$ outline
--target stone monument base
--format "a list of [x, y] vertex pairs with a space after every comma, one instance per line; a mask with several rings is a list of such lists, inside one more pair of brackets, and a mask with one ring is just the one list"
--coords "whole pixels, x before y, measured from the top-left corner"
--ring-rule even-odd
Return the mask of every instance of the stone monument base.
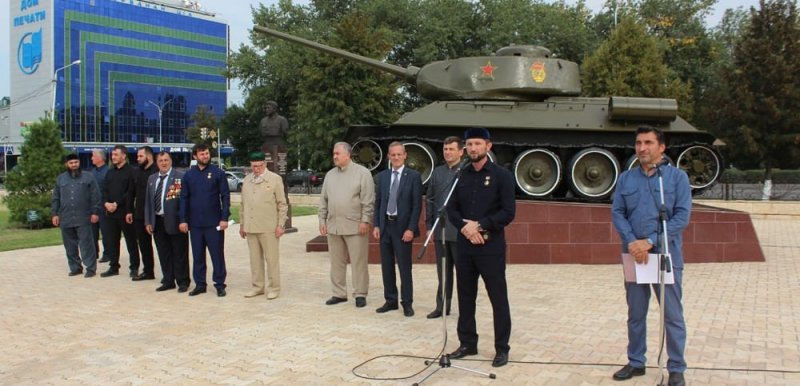
[[[516, 219], [506, 228], [507, 254], [509, 264], [616, 264], [620, 262], [621, 242], [611, 221], [611, 204], [562, 203], [529, 201], [517, 202]], [[685, 262], [692, 263], [766, 261], [749, 215], [744, 212], [695, 204], [692, 209], [691, 222], [683, 234]], [[415, 259], [425, 238], [419, 236], [415, 240], [412, 254], [414, 263], [435, 263], [435, 248], [431, 244], [421, 260]], [[306, 243], [307, 252], [327, 251], [327, 237], [319, 236]], [[369, 260], [371, 264], [381, 263], [378, 243], [370, 235]], [[425, 227], [421, 224], [421, 233], [425, 235]]]

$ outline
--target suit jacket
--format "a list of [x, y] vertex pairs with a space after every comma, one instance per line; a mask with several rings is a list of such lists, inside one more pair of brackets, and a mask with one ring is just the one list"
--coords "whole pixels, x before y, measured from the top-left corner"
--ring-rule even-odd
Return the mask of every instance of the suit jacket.
[[[419, 236], [420, 232], [418, 224], [421, 212], [422, 189], [421, 176], [418, 172], [406, 166], [402, 171], [398, 189], [397, 200], [397, 221], [402, 230], [412, 230], [415, 236]], [[374, 217], [374, 224], [380, 228], [381, 237], [386, 229], [386, 217], [393, 169], [389, 168], [379, 173], [376, 193], [376, 197]]]
[[243, 183], [241, 195], [240, 220], [240, 226], [248, 233], [267, 233], [274, 232], [278, 226], [283, 227], [288, 219], [288, 208], [282, 178], [277, 174], [266, 170], [258, 182], [253, 173], [247, 175]]
[[[182, 181], [184, 173], [173, 168], [165, 179], [166, 189], [164, 193], [164, 201], [163, 208], [164, 214], [163, 219], [166, 232], [171, 235], [179, 234], [179, 205]], [[144, 217], [145, 225], [150, 225], [155, 229], [155, 222], [156, 218], [155, 207], [155, 190], [161, 173], [154, 173], [148, 179], [144, 207]]]

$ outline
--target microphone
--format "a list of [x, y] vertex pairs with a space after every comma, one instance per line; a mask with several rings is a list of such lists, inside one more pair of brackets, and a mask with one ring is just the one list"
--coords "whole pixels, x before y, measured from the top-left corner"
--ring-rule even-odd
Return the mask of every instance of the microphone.
[[457, 171], [461, 171], [464, 168], [469, 164], [471, 163], [471, 159], [469, 157], [465, 157], [457, 166]]

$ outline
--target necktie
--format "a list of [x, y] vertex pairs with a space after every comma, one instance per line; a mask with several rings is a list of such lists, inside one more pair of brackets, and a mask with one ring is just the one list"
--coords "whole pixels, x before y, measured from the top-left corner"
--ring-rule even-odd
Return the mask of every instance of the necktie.
[[160, 175], [159, 180], [156, 187], [155, 198], [155, 213], [162, 213], [162, 205], [163, 185], [166, 175]]
[[398, 171], [394, 170], [393, 172], [392, 179], [390, 187], [389, 197], [387, 210], [388, 214], [393, 215], [397, 213], [397, 196], [399, 185], [398, 181], [399, 177]]

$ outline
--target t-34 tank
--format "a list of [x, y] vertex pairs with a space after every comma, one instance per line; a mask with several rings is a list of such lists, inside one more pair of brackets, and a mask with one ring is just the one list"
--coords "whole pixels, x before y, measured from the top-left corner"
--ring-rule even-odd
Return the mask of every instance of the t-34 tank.
[[386, 167], [385, 151], [391, 140], [404, 142], [408, 153], [407, 165], [421, 172], [424, 182], [428, 179], [434, 166], [438, 164], [441, 145], [445, 137], [451, 135], [461, 136], [467, 127], [486, 127], [491, 131], [493, 146], [490, 159], [514, 172], [519, 197], [532, 199], [594, 201], [609, 199], [621, 170], [636, 167], [633, 131], [642, 124], [662, 128], [668, 143], [667, 156], [686, 172], [695, 193], [710, 187], [720, 178], [723, 160], [713, 145], [714, 136], [697, 129], [677, 115], [677, 102], [673, 99], [630, 97], [580, 97], [579, 67], [576, 63], [552, 57], [549, 50], [540, 46], [523, 45], [503, 47], [493, 56], [469, 57], [434, 62], [420, 68], [396, 66], [260, 26], [254, 26], [255, 31], [319, 50], [394, 74], [415, 85], [420, 95], [434, 102], [406, 114], [397, 121], [383, 126], [354, 126], [349, 128], [345, 140], [353, 146], [353, 159], [375, 172]]

